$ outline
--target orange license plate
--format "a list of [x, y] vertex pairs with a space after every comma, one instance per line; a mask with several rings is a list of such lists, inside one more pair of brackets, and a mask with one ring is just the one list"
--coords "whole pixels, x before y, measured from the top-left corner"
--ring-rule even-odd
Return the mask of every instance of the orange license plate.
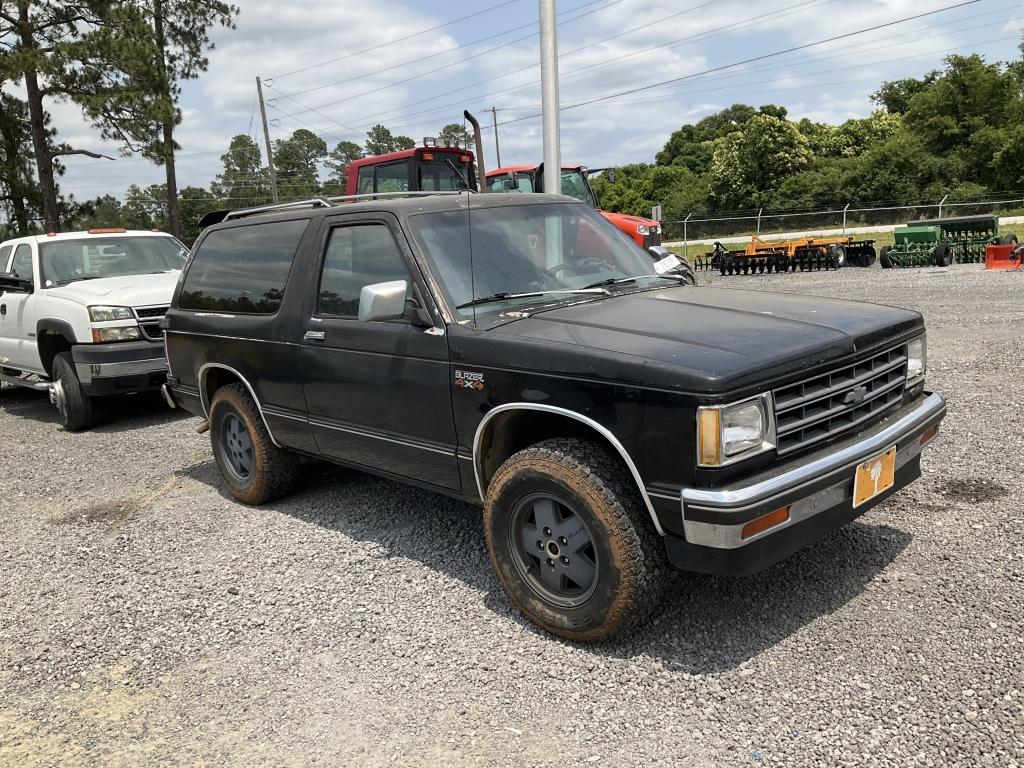
[[890, 488], [894, 485], [895, 461], [897, 447], [893, 446], [886, 451], [860, 464], [856, 471], [853, 501], [853, 507], [858, 507]]

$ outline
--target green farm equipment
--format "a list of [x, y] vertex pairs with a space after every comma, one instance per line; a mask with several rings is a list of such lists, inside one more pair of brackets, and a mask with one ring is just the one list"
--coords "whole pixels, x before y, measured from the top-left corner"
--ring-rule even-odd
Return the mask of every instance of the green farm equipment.
[[981, 263], [985, 261], [986, 246], [1016, 240], [1014, 235], [1000, 236], [998, 229], [998, 217], [986, 215], [915, 221], [894, 229], [895, 245], [883, 247], [879, 255], [882, 268], [898, 267], [947, 266], [953, 263]]

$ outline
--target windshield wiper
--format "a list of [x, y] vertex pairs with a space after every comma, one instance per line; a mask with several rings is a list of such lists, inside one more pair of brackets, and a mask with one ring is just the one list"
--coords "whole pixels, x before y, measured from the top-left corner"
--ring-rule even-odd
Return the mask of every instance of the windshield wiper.
[[101, 279], [102, 276], [96, 275], [85, 275], [56, 282], [56, 286], [61, 286], [69, 284], [73, 282], [86, 280], [97, 279]]
[[511, 299], [534, 297], [555, 294], [567, 295], [586, 294], [594, 294], [609, 295], [597, 286], [589, 286], [582, 289], [560, 290], [547, 290], [517, 293], [501, 292], [484, 297], [477, 298], [456, 306], [456, 310]]
[[634, 277], [614, 278], [610, 278], [593, 283], [584, 287], [587, 289], [633, 282], [641, 279], [650, 278], [656, 278], [675, 279], [683, 282], [683, 276], [675, 274], [649, 274]]

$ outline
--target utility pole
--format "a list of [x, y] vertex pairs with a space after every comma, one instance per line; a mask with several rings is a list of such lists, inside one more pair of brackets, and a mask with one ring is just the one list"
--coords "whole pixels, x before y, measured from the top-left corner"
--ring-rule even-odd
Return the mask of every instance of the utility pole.
[[492, 112], [494, 133], [495, 134], [496, 166], [500, 168], [502, 165], [500, 155], [499, 137], [496, 111], [496, 108], [492, 106], [490, 110]]
[[545, 170], [544, 187], [546, 193], [561, 194], [560, 129], [560, 113], [556, 11], [556, 0], [539, 0], [540, 47], [541, 63], [542, 92], [543, 156]]
[[278, 196], [276, 180], [276, 174], [274, 165], [272, 148], [269, 133], [264, 101], [261, 78], [257, 76], [256, 81], [264, 136], [267, 154], [268, 166], [270, 177], [272, 202], [278, 202]]

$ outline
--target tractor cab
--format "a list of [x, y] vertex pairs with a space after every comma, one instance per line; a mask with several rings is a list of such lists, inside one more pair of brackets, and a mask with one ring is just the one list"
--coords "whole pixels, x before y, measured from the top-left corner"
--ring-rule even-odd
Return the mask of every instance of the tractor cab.
[[436, 146], [432, 139], [424, 139], [424, 146], [355, 160], [348, 165], [346, 195], [423, 191], [427, 192], [468, 190], [477, 191], [476, 173], [473, 154], [467, 149], [449, 146]]
[[[601, 210], [597, 196], [589, 182], [589, 175], [597, 171], [588, 171], [587, 167], [563, 165], [561, 172], [562, 193], [575, 198], [598, 210], [603, 216], [637, 243], [644, 248], [661, 245], [661, 227], [658, 221], [630, 215]], [[489, 191], [494, 192], [544, 193], [544, 169], [542, 163], [536, 166], [524, 165], [508, 166], [488, 172], [486, 177]]]

